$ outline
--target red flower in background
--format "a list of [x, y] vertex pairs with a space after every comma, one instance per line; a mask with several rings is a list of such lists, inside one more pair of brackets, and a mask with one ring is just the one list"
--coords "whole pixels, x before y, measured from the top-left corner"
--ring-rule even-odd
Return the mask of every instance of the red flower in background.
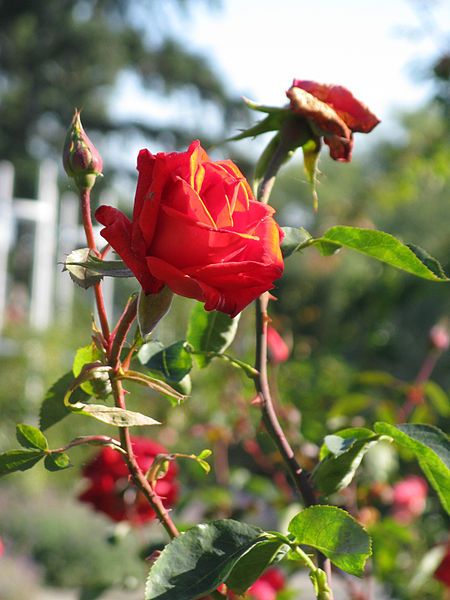
[[449, 544], [447, 551], [440, 564], [434, 573], [434, 578], [440, 581], [444, 584], [450, 589], [450, 546]]
[[[116, 451], [109, 447], [104, 447], [97, 456], [84, 467], [83, 476], [90, 480], [90, 486], [78, 497], [81, 501], [91, 504], [95, 509], [106, 514], [113, 520], [118, 522], [128, 520], [136, 524], [141, 524], [154, 519], [156, 515], [148, 502], [129, 479], [129, 472], [122, 456]], [[133, 449], [139, 466], [145, 473], [150, 467], [156, 455], [168, 453], [166, 449], [152, 440], [146, 438], [132, 437], [132, 443]], [[171, 461], [167, 472], [164, 477], [158, 480], [155, 487], [155, 491], [161, 498], [165, 506], [170, 506], [176, 501], [178, 492], [178, 485], [175, 479], [178, 471], [176, 464]]]
[[282, 590], [284, 587], [286, 582], [283, 574], [277, 567], [272, 567], [267, 570], [250, 588], [247, 593], [248, 598], [255, 600], [276, 600], [277, 592]]
[[[285, 587], [286, 581], [284, 576], [280, 569], [276, 567], [271, 567], [264, 572], [247, 591], [244, 596], [239, 596], [239, 598], [245, 598], [249, 600], [276, 600], [277, 593]], [[230, 600], [237, 600], [237, 596], [229, 591], [227, 597]], [[219, 591], [223, 590], [224, 584], [218, 587]], [[199, 599], [200, 600], [206, 600], [206, 596]]]
[[412, 475], [397, 483], [393, 487], [393, 503], [391, 511], [392, 516], [398, 521], [402, 523], [407, 524], [422, 514], [425, 508], [426, 498], [428, 490], [428, 486], [425, 480], [421, 477]]
[[291, 109], [296, 113], [307, 118], [310, 122], [314, 131], [324, 136], [324, 140], [330, 149], [330, 155], [334, 160], [347, 162], [351, 160], [354, 132], [369, 133], [380, 121], [368, 108], [365, 104], [356, 99], [351, 92], [341, 85], [323, 84], [307, 80], [298, 80], [294, 79], [293, 84], [286, 93], [291, 102]]
[[290, 352], [288, 347], [286, 343], [276, 330], [272, 326], [268, 325], [267, 330], [267, 343], [269, 360], [275, 364], [279, 364], [286, 361], [288, 359]]
[[255, 200], [249, 185], [235, 164], [228, 160], [213, 163], [197, 141], [193, 141], [185, 153], [160, 153], [154, 156], [147, 149], [139, 152], [138, 167], [139, 174], [132, 223], [121, 211], [104, 205], [96, 211], [96, 219], [105, 226], [101, 233], [136, 276], [146, 294], [157, 293], [166, 285], [176, 294], [204, 302], [206, 310], [219, 310], [234, 317], [263, 292], [273, 288], [273, 282], [281, 276], [284, 267], [279, 244], [284, 234], [273, 219], [274, 209]]

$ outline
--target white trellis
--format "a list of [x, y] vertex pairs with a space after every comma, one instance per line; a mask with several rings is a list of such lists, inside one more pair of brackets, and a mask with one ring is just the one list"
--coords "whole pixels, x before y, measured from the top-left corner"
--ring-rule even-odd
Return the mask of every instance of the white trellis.
[[[57, 183], [57, 165], [50, 161], [43, 162], [39, 168], [38, 190], [36, 199], [14, 198], [14, 168], [11, 163], [4, 161], [0, 163], [0, 262], [0, 334], [3, 329], [7, 304], [9, 280], [8, 273], [8, 257], [15, 244], [18, 221], [26, 221], [34, 223], [34, 242], [31, 280], [30, 284], [29, 321], [30, 326], [37, 330], [45, 330], [57, 316], [63, 320], [69, 319], [72, 310], [74, 285], [70, 278], [61, 274], [61, 264], [72, 250], [77, 247], [82, 247], [86, 244], [83, 230], [79, 224], [79, 202], [75, 193], [65, 193], [60, 198]], [[113, 278], [105, 278], [104, 287], [105, 303], [109, 311], [113, 305]], [[111, 192], [105, 192], [101, 203], [112, 204]], [[99, 244], [105, 243], [100, 237]], [[99, 236], [97, 227], [96, 236]]]

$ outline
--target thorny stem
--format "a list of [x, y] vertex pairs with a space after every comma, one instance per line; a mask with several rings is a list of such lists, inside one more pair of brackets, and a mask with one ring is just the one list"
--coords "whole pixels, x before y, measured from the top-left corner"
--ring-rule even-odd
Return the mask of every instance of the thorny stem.
[[[171, 519], [159, 496], [155, 492], [139, 466], [132, 448], [131, 439], [128, 427], [120, 427], [120, 436], [122, 448], [126, 451], [124, 458], [131, 476], [134, 482], [147, 499], [155, 513], [171, 539], [177, 536], [179, 532]], [[124, 390], [121, 381], [113, 376], [111, 382], [116, 406], [125, 409]]]
[[255, 367], [258, 371], [259, 375], [255, 378], [256, 389], [260, 396], [262, 404], [262, 408], [263, 420], [269, 434], [275, 442], [290, 473], [295, 483], [303, 498], [306, 507], [316, 504], [314, 492], [309, 482], [307, 475], [297, 462], [292, 449], [285, 436], [274, 409], [269, 386], [267, 374], [267, 325], [268, 319], [267, 314], [268, 294], [266, 291], [257, 301], [257, 307], [256, 326], [257, 330], [256, 359]]
[[120, 354], [127, 334], [136, 316], [137, 308], [137, 297], [136, 297], [129, 301], [125, 309], [113, 334], [114, 336], [109, 355], [109, 365], [113, 367], [117, 371], [120, 365]]
[[[272, 401], [267, 371], [267, 324], [269, 320], [267, 313], [267, 309], [269, 298], [269, 293], [265, 291], [256, 301], [256, 348], [255, 369], [259, 372], [255, 379], [255, 386], [261, 400], [262, 417], [268, 433], [276, 445], [291, 475], [296, 486], [302, 497], [306, 507], [317, 504], [314, 491], [309, 481], [308, 475], [300, 466], [278, 420]], [[283, 161], [278, 151], [272, 158], [258, 192], [258, 201], [267, 204], [269, 200], [271, 190], [274, 183], [276, 174]], [[319, 567], [325, 571], [330, 589], [331, 587], [331, 562], [319, 551], [317, 555]]]
[[[90, 189], [85, 189], [80, 191], [80, 199], [82, 219], [88, 245], [89, 248], [94, 251], [97, 256], [99, 254], [96, 248], [92, 223], [90, 201]], [[103, 294], [100, 282], [94, 286], [95, 298], [103, 336], [107, 345], [110, 337], [109, 327], [103, 298]]]

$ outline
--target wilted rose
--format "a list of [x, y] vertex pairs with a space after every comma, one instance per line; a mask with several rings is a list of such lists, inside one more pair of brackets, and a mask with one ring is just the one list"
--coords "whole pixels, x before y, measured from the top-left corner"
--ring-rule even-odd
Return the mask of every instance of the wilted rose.
[[262, 293], [273, 288], [273, 282], [281, 276], [284, 267], [279, 244], [283, 235], [273, 218], [274, 209], [255, 201], [250, 186], [234, 163], [230, 161], [212, 162], [198, 141], [194, 141], [185, 153], [160, 153], [154, 156], [147, 150], [141, 150], [138, 159], [139, 174], [132, 221], [116, 208], [101, 206], [96, 213], [97, 220], [106, 227], [100, 232], [133, 272], [147, 294], [159, 292], [165, 284], [176, 294], [204, 302], [206, 310], [219, 310], [233, 317]]
[[368, 108], [367, 106], [355, 98], [352, 93], [343, 86], [319, 83], [312, 81], [294, 79], [292, 86], [286, 93], [291, 103], [291, 109], [296, 113], [308, 119], [314, 133], [320, 136], [324, 136], [324, 141], [330, 148], [330, 155], [334, 160], [347, 162], [351, 160], [354, 132], [369, 133], [380, 121]]
[[[95, 509], [106, 514], [113, 520], [119, 522], [125, 520], [131, 521], [135, 524], [142, 524], [155, 518], [156, 516], [148, 501], [130, 480], [128, 469], [122, 456], [116, 451], [109, 447], [104, 447], [97, 456], [84, 467], [83, 474], [90, 482], [89, 487], [78, 497], [81, 501], [91, 504]], [[139, 466], [144, 473], [149, 469], [156, 455], [168, 453], [164, 447], [147, 438], [133, 437], [132, 442], [133, 449]], [[167, 472], [162, 478], [157, 480], [155, 490], [165, 506], [171, 505], [176, 501], [178, 493], [178, 485], [176, 479], [178, 470], [176, 464], [170, 462]]]

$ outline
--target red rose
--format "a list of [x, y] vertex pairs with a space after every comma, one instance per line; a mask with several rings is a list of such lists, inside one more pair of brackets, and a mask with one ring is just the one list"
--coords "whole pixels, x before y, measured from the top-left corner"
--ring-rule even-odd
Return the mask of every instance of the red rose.
[[402, 523], [407, 524], [422, 514], [425, 508], [426, 498], [428, 490], [428, 486], [425, 480], [421, 477], [412, 475], [397, 483], [393, 487], [393, 505], [391, 511], [393, 517], [398, 521]]
[[281, 276], [284, 267], [279, 244], [283, 235], [273, 218], [274, 209], [254, 200], [250, 186], [232, 161], [212, 162], [198, 142], [194, 141], [185, 153], [159, 153], [155, 156], [143, 149], [139, 154], [137, 167], [139, 172], [132, 223], [120, 210], [102, 205], [96, 212], [96, 219], [106, 227], [100, 232], [133, 272], [146, 293], [157, 293], [166, 285], [175, 293], [204, 302], [206, 310], [219, 310], [233, 317], [262, 293], [272, 288], [273, 281]]
[[[127, 467], [122, 456], [116, 451], [109, 447], [104, 447], [95, 458], [84, 467], [83, 474], [90, 482], [90, 487], [79, 496], [80, 501], [89, 503], [97, 510], [106, 514], [113, 520], [118, 522], [128, 520], [136, 524], [142, 524], [157, 517], [147, 500], [130, 481]], [[164, 447], [149, 439], [145, 438], [132, 437], [132, 445], [139, 467], [145, 472], [149, 469], [156, 455], [168, 453]], [[171, 461], [167, 472], [164, 477], [158, 480], [155, 487], [155, 491], [161, 498], [165, 506], [171, 505], [177, 500], [178, 485], [175, 479], [178, 471], [176, 464]]]
[[272, 326], [268, 325], [267, 330], [267, 344], [269, 360], [275, 364], [279, 364], [286, 361], [289, 356], [289, 349], [286, 343], [283, 339], [278, 333]]
[[324, 84], [306, 80], [294, 80], [292, 86], [286, 93], [291, 102], [291, 110], [309, 119], [314, 130], [318, 130], [319, 135], [323, 135], [325, 143], [330, 147], [330, 154], [333, 159], [339, 161], [350, 162], [353, 144], [353, 132], [369, 133], [380, 121], [365, 105], [354, 97], [352, 93], [343, 86]]

